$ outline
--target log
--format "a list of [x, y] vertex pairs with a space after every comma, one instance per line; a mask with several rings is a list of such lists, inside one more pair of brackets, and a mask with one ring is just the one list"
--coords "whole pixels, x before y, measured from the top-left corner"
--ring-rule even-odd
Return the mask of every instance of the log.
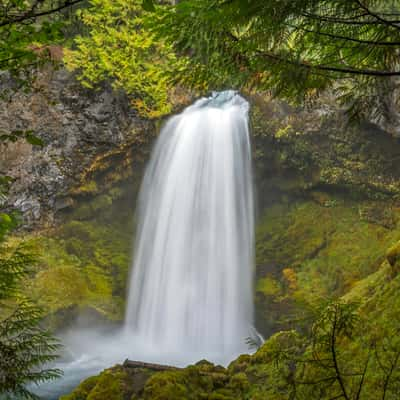
[[180, 369], [182, 368], [172, 366], [159, 364], [149, 363], [139, 361], [135, 361], [127, 359], [123, 362], [123, 367], [128, 368], [143, 368], [155, 371], [176, 370]]

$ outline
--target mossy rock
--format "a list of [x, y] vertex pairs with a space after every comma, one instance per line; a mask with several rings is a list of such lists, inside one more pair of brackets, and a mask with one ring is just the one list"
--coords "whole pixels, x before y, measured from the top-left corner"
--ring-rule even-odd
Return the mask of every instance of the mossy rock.
[[144, 389], [144, 399], [153, 400], [169, 400], [192, 399], [194, 394], [189, 392], [187, 385], [186, 387], [187, 380], [185, 375], [178, 371], [165, 371], [153, 375], [147, 382]]
[[[334, 196], [328, 193], [319, 191], [314, 193], [311, 199], [305, 198], [290, 204], [279, 203], [267, 208], [259, 221], [256, 233], [256, 291], [255, 298], [257, 327], [265, 337], [279, 330], [288, 329], [288, 316], [293, 316], [315, 306], [325, 297], [341, 297], [361, 280], [378, 270], [385, 258], [385, 249], [400, 238], [400, 233], [395, 224], [377, 223], [375, 219], [366, 218], [366, 211], [383, 209], [393, 222], [399, 219], [399, 209], [389, 204], [366, 200], [362, 202], [349, 199], [345, 196]], [[396, 248], [389, 254], [390, 262], [396, 263]]]
[[56, 229], [27, 237], [37, 252], [39, 261], [36, 273], [30, 277], [26, 287], [27, 292], [35, 298], [45, 310], [49, 327], [67, 329], [74, 320], [71, 310], [78, 314], [84, 309], [90, 309], [111, 321], [119, 321], [123, 319], [125, 303], [126, 286], [131, 256], [134, 223], [132, 193], [129, 188], [115, 186], [98, 194], [80, 198], [75, 207], [67, 213], [63, 221]]
[[240, 393], [246, 392], [249, 388], [250, 387], [250, 383], [247, 375], [243, 372], [239, 372], [231, 376], [230, 380], [228, 384], [228, 388], [239, 394]]
[[68, 395], [62, 396], [60, 400], [126, 400], [143, 399], [144, 388], [147, 382], [154, 372], [144, 368], [133, 369], [125, 368], [122, 366], [119, 365], [105, 370], [96, 376], [85, 379], [73, 392]]
[[248, 366], [252, 357], [248, 354], [241, 354], [236, 360], [232, 361], [228, 367], [228, 371], [232, 374], [232, 373], [236, 373], [244, 371]]
[[399, 263], [400, 259], [400, 241], [396, 243], [396, 244], [389, 248], [386, 254], [386, 257], [389, 263], [392, 267], [394, 267]]
[[99, 376], [91, 377], [83, 381], [71, 394], [61, 397], [60, 400], [111, 400], [109, 399], [118, 400], [124, 400], [126, 392], [126, 381], [127, 375], [125, 371], [118, 367], [103, 371]]
[[60, 400], [86, 400], [94, 387], [96, 386], [99, 380], [100, 376], [93, 376], [86, 379], [76, 388], [74, 390], [71, 394], [63, 396], [60, 397]]

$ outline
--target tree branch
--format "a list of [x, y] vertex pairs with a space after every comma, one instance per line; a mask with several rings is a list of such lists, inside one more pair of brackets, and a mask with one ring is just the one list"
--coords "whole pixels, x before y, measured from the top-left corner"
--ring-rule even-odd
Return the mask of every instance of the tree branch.
[[298, 26], [288, 24], [286, 25], [295, 29], [299, 29], [308, 33], [316, 34], [317, 35], [329, 37], [334, 39], [338, 39], [348, 41], [354, 42], [360, 44], [370, 45], [377, 46], [400, 46], [400, 42], [391, 42], [393, 41], [385, 42], [375, 41], [369, 40], [365, 40], [338, 35], [326, 32], [318, 31], [313, 30]]
[[19, 16], [11, 17], [7, 20], [0, 22], [0, 27], [11, 25], [16, 23], [20, 23], [24, 21], [38, 18], [44, 16], [52, 14], [60, 11], [66, 8], [74, 5], [84, 1], [85, 0], [67, 0], [57, 7], [51, 9], [36, 13], [34, 13], [35, 7], [33, 7], [27, 12]]
[[391, 365], [390, 369], [385, 379], [383, 389], [382, 400], [385, 400], [387, 392], [388, 386], [389, 388], [389, 383], [393, 373], [396, 367], [400, 357], [400, 353], [399, 351], [396, 355], [395, 359]]
[[331, 341], [330, 351], [331, 351], [334, 367], [337, 379], [343, 393], [343, 397], [347, 400], [350, 400], [347, 394], [347, 393], [344, 382], [342, 378], [340, 369], [338, 363], [337, 359], [336, 346], [336, 338], [337, 316], [337, 308], [335, 308], [334, 318], [330, 341]]
[[361, 8], [372, 17], [381, 22], [384, 24], [394, 27], [397, 29], [400, 29], [400, 26], [398, 25], [394, 22], [381, 17], [379, 14], [373, 12], [359, 0], [354, 0], [359, 6]]
[[363, 69], [358, 69], [347, 67], [339, 67], [323, 65], [317, 65], [309, 63], [302, 61], [297, 61], [286, 59], [282, 57], [271, 53], [259, 52], [259, 55], [277, 61], [293, 65], [312, 70], [314, 69], [324, 71], [345, 73], [353, 75], [357, 75], [372, 76], [381, 77], [400, 76], [400, 71], [386, 71]]
[[370, 354], [368, 354], [368, 357], [365, 364], [362, 374], [359, 384], [358, 391], [357, 390], [356, 400], [359, 400], [360, 398], [363, 387], [364, 382], [366, 374], [366, 373], [370, 359]]
[[[342, 18], [331, 16], [327, 16], [303, 12], [302, 15], [306, 18], [314, 19], [315, 20], [327, 22], [335, 24], [352, 25], [359, 25], [363, 26], [368, 25], [386, 25], [388, 24], [381, 21], [377, 20], [356, 20], [370, 15], [369, 13], [365, 13], [349, 18]], [[400, 21], [395, 20], [391, 20], [387, 22], [396, 23], [400, 23]]]

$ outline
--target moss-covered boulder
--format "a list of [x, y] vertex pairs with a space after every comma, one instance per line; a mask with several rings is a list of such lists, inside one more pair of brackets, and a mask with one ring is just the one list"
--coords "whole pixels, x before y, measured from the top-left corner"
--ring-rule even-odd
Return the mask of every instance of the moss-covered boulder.
[[97, 376], [91, 377], [85, 380], [69, 395], [62, 396], [60, 400], [106, 400], [110, 399], [117, 400], [125, 400], [125, 388], [124, 384], [127, 376], [126, 372], [117, 366], [111, 369], [106, 370]]

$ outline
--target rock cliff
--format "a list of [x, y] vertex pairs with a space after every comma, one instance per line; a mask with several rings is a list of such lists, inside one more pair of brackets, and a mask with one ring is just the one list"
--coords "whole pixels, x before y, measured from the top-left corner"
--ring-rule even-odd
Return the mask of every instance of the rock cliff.
[[57, 211], [72, 206], [73, 201], [68, 195], [68, 191], [79, 182], [82, 173], [98, 155], [127, 144], [137, 132], [144, 133], [151, 129], [152, 124], [140, 118], [122, 93], [117, 93], [105, 84], [96, 91], [85, 90], [74, 78], [72, 74], [63, 69], [54, 69], [49, 67], [36, 72], [34, 84], [29, 93], [23, 90], [11, 91], [6, 90], [16, 84], [6, 75], [2, 76], [1, 91], [5, 94], [0, 101], [0, 131], [7, 132], [18, 130], [32, 130], [44, 143], [43, 147], [33, 146], [22, 141], [2, 146], [0, 157], [0, 172], [12, 177], [14, 181], [9, 194], [8, 206], [18, 208], [23, 214], [25, 228], [53, 225]]

